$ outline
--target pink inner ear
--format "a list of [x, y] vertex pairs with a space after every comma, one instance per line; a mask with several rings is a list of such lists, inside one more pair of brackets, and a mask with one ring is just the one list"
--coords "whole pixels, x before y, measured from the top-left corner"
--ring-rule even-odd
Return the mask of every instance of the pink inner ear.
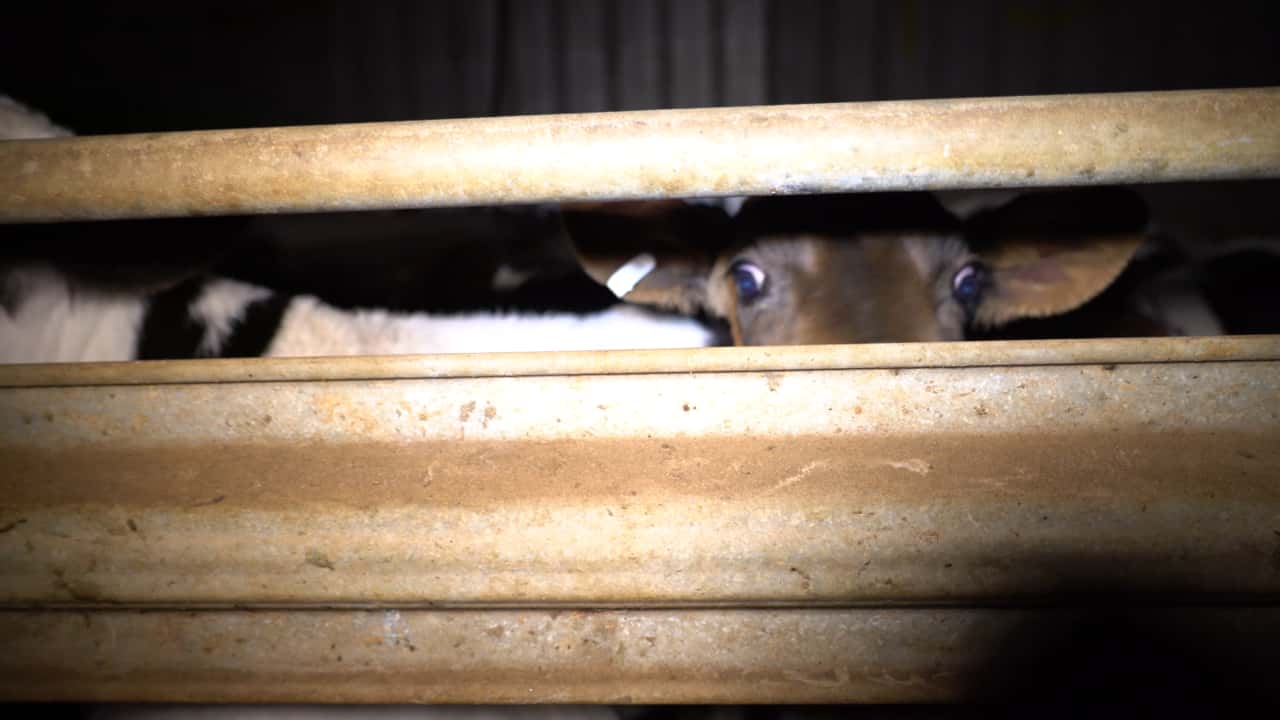
[[1049, 284], [1065, 281], [1069, 279], [1059, 263], [1052, 259], [1043, 259], [1035, 262], [1001, 269], [1000, 274], [1007, 281], [1021, 282], [1035, 284]]

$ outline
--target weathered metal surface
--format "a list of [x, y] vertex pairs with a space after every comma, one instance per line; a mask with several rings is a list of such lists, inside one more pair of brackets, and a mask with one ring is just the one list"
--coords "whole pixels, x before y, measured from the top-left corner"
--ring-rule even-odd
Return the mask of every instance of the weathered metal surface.
[[1065, 185], [1272, 177], [1280, 176], [1280, 88], [1245, 89], [754, 107], [252, 129], [0, 142], [0, 222], [363, 209], [604, 199], [881, 190]]
[[[3, 388], [0, 401], [0, 603], [15, 606], [165, 605], [434, 606], [651, 606], [1037, 602], [1066, 594], [1117, 591], [1197, 599], [1273, 599], [1280, 594], [1280, 365], [1275, 360], [1239, 360], [1207, 343], [1202, 361], [1081, 365], [1052, 363], [1017, 366], [689, 372], [680, 366], [638, 374], [166, 384]], [[1258, 359], [1275, 340], [1240, 340], [1241, 356]]]
[[249, 361], [236, 359], [22, 365], [0, 365], [0, 388], [10, 387], [288, 381], [329, 381], [467, 377], [514, 377], [691, 372], [708, 373], [743, 371], [886, 369], [1047, 365], [1269, 360], [1280, 358], [1280, 335], [1238, 337], [1192, 337], [873, 344], [822, 346], [788, 346], [582, 352], [510, 353], [328, 358], [262, 358]]
[[1103, 614], [1060, 610], [898, 609], [565, 611], [531, 610], [447, 611], [203, 611], [0, 612], [5, 651], [0, 654], [0, 698], [85, 701], [354, 702], [639, 702], [929, 702], [1016, 697], [1042, 698], [1043, 692], [1079, 684], [1095, 665], [1119, 653], [1135, 662], [1123, 669], [1131, 697], [1151, 692], [1164, 698], [1175, 689], [1151, 684], [1178, 679], [1210, 692], [1229, 673], [1236, 687], [1276, 696], [1271, 672], [1280, 658], [1280, 609], [1134, 609]]

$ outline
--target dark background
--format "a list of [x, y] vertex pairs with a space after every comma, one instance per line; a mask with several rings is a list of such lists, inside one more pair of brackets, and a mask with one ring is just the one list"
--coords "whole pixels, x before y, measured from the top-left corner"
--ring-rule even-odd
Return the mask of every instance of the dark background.
[[11, 4], [0, 13], [0, 89], [83, 134], [675, 107], [1280, 85], [1280, 3], [1272, 1], [1046, 0], [468, 0], [341, 2], [337, 0], [277, 0], [204, 3], [142, 1]]

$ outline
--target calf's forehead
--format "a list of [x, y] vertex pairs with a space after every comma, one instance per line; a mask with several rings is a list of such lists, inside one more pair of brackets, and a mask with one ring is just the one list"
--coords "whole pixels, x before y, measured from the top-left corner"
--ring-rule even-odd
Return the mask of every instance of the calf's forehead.
[[765, 237], [721, 260], [722, 284], [727, 286], [732, 282], [726, 271], [736, 259], [759, 263], [768, 275], [770, 297], [751, 308], [734, 308], [732, 291], [726, 287], [718, 304], [727, 316], [734, 312], [746, 344], [879, 342], [952, 339], [959, 330], [940, 326], [935, 279], [957, 252], [929, 251], [927, 239], [893, 234], [838, 238], [810, 235]]

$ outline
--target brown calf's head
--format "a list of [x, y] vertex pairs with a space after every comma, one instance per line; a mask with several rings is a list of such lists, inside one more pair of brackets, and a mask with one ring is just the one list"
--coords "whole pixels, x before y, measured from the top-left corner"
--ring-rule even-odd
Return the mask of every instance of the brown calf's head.
[[736, 345], [822, 344], [961, 340], [968, 328], [999, 326], [1017, 318], [1049, 316], [1073, 310], [1101, 292], [1121, 273], [1141, 243], [1146, 214], [1137, 196], [1122, 190], [1097, 189], [1031, 194], [962, 221], [949, 214], [929, 193], [886, 193], [756, 198], [748, 201], [733, 221], [719, 209], [669, 201], [565, 207], [565, 224], [587, 272], [629, 301], [692, 313], [705, 312], [728, 322]]

